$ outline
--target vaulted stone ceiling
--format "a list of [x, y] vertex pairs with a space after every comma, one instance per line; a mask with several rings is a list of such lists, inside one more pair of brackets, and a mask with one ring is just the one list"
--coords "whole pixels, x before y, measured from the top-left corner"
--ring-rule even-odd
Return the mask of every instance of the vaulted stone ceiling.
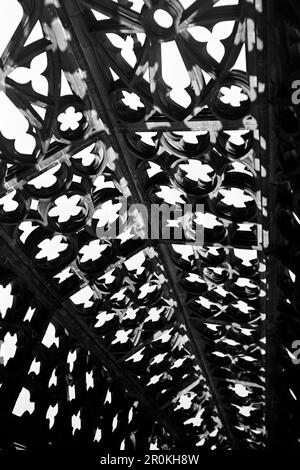
[[296, 80], [299, 34], [297, 16], [261, 0], [118, 0], [9, 0], [0, 7], [7, 12], [2, 26], [0, 98], [1, 195], [0, 200], [0, 300], [1, 324], [0, 448], [22, 448], [92, 446], [95, 450], [128, 451], [195, 449], [256, 449], [268, 446], [297, 446], [299, 437], [297, 363], [293, 343], [299, 339], [297, 278], [299, 253], [298, 160], [299, 121], [297, 104], [291, 102], [292, 79]]

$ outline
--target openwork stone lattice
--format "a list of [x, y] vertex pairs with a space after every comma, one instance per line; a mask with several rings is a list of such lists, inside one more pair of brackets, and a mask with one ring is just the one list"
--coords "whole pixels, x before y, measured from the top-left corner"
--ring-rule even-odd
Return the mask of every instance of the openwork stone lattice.
[[[262, 448], [266, 443], [266, 431], [273, 409], [268, 406], [272, 344], [273, 336], [269, 335], [270, 289], [274, 288], [268, 277], [272, 256], [268, 257], [269, 194], [266, 190], [270, 161], [263, 109], [267, 102], [266, 71], [262, 65], [268, 47], [263, 35], [265, 2], [237, 0], [167, 1], [88, 0], [25, 0], [13, 2], [14, 22], [1, 56], [0, 79], [0, 221], [1, 371], [0, 404], [2, 425], [0, 448], [27, 448], [87, 445], [98, 451], [118, 451], [173, 450], [187, 447], [211, 449]], [[178, 217], [164, 216], [154, 228], [141, 209], [163, 204], [165, 208], [178, 208]], [[203, 227], [203, 239], [200, 247], [195, 234]], [[180, 210], [189, 206], [187, 221], [180, 216]], [[279, 217], [292, 216], [286, 207]], [[181, 240], [175, 235], [178, 226], [182, 234]]]

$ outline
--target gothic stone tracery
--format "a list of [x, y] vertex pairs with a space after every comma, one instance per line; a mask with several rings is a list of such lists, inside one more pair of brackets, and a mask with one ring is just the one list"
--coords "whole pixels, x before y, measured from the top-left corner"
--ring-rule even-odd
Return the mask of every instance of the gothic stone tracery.
[[[265, 110], [269, 98], [266, 21], [269, 10], [265, 1], [224, 0], [133, 0], [21, 0], [13, 2], [10, 33], [1, 55], [0, 131], [1, 177], [0, 228], [1, 364], [0, 412], [2, 421], [0, 448], [35, 448], [49, 445], [89, 445], [100, 451], [174, 450], [184, 446], [199, 449], [264, 448], [272, 432], [267, 426], [279, 426], [273, 419], [269, 387], [275, 386], [273, 335], [268, 322], [274, 320], [269, 301], [276, 286], [270, 253], [270, 216], [272, 212], [268, 189], [270, 167], [269, 132]], [[152, 237], [148, 220], [134, 211], [122, 212], [124, 200], [129, 208], [143, 204], [149, 210], [153, 204], [190, 208], [188, 224], [181, 219], [160, 221], [159, 237]], [[203, 245], [194, 243], [198, 226], [203, 227]], [[182, 227], [182, 240], [178, 240], [170, 226]], [[297, 139], [281, 145], [295, 152]], [[285, 207], [280, 216], [291, 221], [291, 210]], [[291, 383], [290, 392], [298, 396]]]

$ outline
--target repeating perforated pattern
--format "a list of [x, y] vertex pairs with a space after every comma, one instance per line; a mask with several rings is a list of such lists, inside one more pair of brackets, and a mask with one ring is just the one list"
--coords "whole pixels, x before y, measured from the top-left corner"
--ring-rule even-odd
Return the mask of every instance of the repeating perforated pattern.
[[[111, 1], [42, 2], [23, 0], [20, 21], [1, 58], [0, 97], [19, 124], [0, 122], [1, 192], [0, 204], [1, 272], [1, 375], [0, 402], [6, 431], [1, 433], [1, 447], [89, 444], [98, 449], [127, 450], [174, 449], [181, 445], [208, 448], [255, 448], [265, 445], [264, 405], [265, 399], [264, 333], [266, 287], [263, 230], [262, 180], [265, 170], [260, 153], [260, 135], [256, 125], [256, 105], [250, 82], [253, 46], [248, 37], [253, 9], [245, 1], [145, 2]], [[168, 214], [154, 223], [139, 212], [139, 203], [148, 210], [154, 205], [177, 208], [178, 218]], [[181, 76], [180, 85], [176, 84], [168, 70], [170, 53]], [[204, 227], [202, 245], [197, 244], [197, 228]], [[185, 207], [189, 207], [186, 220], [179, 213]], [[182, 228], [180, 240], [176, 234], [176, 227]]]

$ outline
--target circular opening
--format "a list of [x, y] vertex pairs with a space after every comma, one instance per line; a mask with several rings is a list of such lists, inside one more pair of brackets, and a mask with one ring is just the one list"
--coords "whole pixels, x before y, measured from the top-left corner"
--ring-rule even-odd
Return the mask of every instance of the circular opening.
[[163, 28], [170, 28], [173, 24], [173, 17], [165, 10], [161, 9], [157, 9], [153, 15], [154, 19], [159, 26]]

